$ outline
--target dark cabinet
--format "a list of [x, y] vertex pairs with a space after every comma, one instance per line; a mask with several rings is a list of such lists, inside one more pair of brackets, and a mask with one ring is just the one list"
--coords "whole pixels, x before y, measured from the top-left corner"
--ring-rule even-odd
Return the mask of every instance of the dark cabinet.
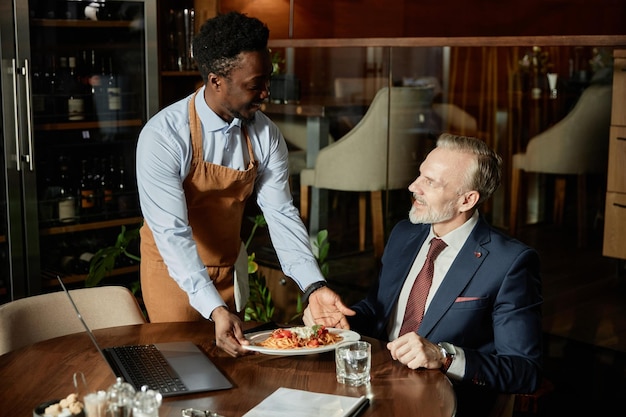
[[[3, 161], [0, 212], [2, 223], [0, 230], [0, 288], [0, 302], [38, 293], [56, 285], [56, 275], [62, 275], [69, 284], [85, 280], [90, 257], [100, 248], [113, 245], [122, 226], [133, 227], [141, 223], [135, 180], [135, 147], [138, 134], [145, 121], [158, 110], [158, 58], [153, 46], [156, 41], [156, 0], [94, 2], [60, 1], [36, 1], [24, 2], [0, 0], [2, 34], [2, 149]], [[124, 275], [138, 270], [137, 265], [120, 264], [112, 275]]]

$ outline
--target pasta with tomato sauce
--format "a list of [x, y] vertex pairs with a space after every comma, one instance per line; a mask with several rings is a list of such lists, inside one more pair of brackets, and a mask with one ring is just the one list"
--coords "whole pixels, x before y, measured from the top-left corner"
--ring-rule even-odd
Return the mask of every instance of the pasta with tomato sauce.
[[324, 325], [316, 325], [312, 326], [307, 326], [287, 328], [280, 328], [273, 331], [267, 339], [258, 343], [261, 346], [272, 349], [285, 349], [312, 348], [334, 344], [342, 340], [341, 336], [331, 333]]

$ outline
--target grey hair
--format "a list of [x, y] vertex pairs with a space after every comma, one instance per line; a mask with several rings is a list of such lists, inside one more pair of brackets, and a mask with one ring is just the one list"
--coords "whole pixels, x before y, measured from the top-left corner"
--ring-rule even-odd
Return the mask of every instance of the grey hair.
[[502, 177], [502, 158], [483, 141], [473, 137], [455, 135], [447, 133], [443, 133], [439, 137], [436, 145], [437, 147], [474, 155], [476, 163], [472, 169], [465, 173], [464, 190], [458, 190], [461, 192], [475, 190], [479, 192], [479, 200], [477, 206], [491, 197], [500, 185]]

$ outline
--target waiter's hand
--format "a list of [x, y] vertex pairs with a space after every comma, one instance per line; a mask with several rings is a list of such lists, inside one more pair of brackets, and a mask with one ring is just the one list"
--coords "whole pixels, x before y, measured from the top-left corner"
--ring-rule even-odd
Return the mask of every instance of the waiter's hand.
[[212, 312], [211, 317], [215, 324], [216, 345], [225, 352], [234, 357], [250, 353], [250, 352], [241, 346], [251, 344], [245, 337], [242, 330], [242, 322], [238, 316], [230, 312], [224, 307], [218, 307]]
[[316, 324], [322, 324], [328, 327], [347, 329], [351, 328], [345, 316], [351, 316], [356, 314], [353, 310], [344, 305], [338, 294], [337, 294], [326, 286], [316, 290], [310, 295], [307, 306], [303, 314], [303, 321], [305, 325], [310, 326]]

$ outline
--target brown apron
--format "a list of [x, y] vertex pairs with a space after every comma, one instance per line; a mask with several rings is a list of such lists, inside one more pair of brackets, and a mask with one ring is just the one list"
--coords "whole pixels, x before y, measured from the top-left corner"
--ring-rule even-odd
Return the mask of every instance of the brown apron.
[[[242, 131], [246, 139], [250, 160], [246, 170], [242, 171], [206, 162], [203, 157], [202, 134], [201, 124], [195, 108], [196, 91], [189, 104], [189, 117], [193, 156], [189, 173], [183, 184], [187, 206], [189, 222], [199, 255], [220, 295], [232, 312], [235, 308], [233, 275], [234, 267], [241, 245], [241, 227], [246, 201], [253, 191], [257, 170], [250, 140], [246, 130], [242, 126]], [[187, 295], [169, 275], [167, 268], [156, 246], [153, 235], [147, 223], [141, 229], [141, 258], [140, 271], [142, 294], [150, 322], [193, 321], [204, 319], [200, 313], [191, 306]]]

